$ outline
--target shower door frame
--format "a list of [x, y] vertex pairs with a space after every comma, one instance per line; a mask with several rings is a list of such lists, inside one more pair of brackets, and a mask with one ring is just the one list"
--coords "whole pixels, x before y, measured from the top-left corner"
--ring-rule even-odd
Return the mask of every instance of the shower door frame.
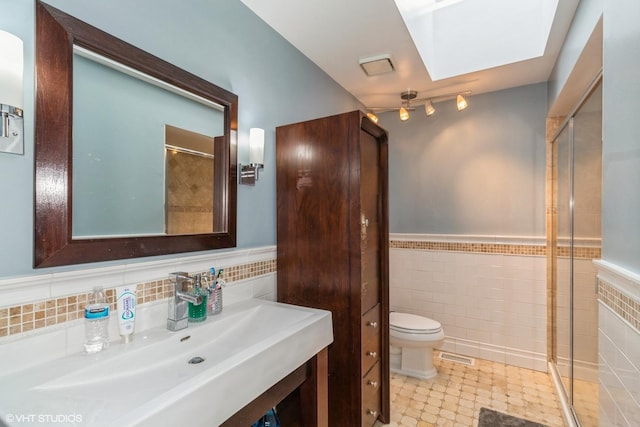
[[[574, 400], [574, 254], [574, 198], [575, 184], [574, 179], [575, 165], [574, 160], [575, 154], [574, 147], [575, 139], [574, 120], [577, 114], [588, 100], [598, 86], [602, 84], [602, 69], [600, 69], [571, 111], [564, 118], [547, 143], [548, 154], [547, 158], [548, 168], [547, 184], [552, 186], [547, 200], [548, 208], [547, 225], [548, 229], [547, 238], [547, 258], [548, 266], [547, 276], [549, 283], [548, 288], [549, 294], [548, 303], [550, 307], [548, 314], [551, 326], [548, 330], [549, 369], [560, 397], [562, 406], [570, 427], [580, 427], [581, 425], [573, 404]], [[557, 329], [558, 323], [556, 306], [557, 298], [558, 220], [559, 213], [558, 208], [556, 173], [556, 159], [554, 155], [555, 145], [565, 130], [568, 130], [569, 146], [569, 163], [570, 168], [569, 187], [570, 194], [569, 201], [569, 282], [570, 299], [569, 304], [569, 384], [568, 391], [565, 387], [558, 369]]]

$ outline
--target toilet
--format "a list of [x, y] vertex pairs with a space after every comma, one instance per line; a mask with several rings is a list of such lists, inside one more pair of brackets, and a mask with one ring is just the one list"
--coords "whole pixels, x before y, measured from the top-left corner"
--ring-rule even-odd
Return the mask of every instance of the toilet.
[[432, 319], [417, 315], [399, 312], [390, 312], [389, 322], [390, 326], [390, 371], [422, 379], [429, 379], [436, 376], [437, 372], [433, 364], [433, 349], [439, 347], [443, 344], [445, 335], [440, 323]]

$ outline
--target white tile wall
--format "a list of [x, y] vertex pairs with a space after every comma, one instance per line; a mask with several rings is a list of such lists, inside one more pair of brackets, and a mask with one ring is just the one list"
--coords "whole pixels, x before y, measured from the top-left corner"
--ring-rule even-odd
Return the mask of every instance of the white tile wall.
[[617, 426], [634, 427], [640, 425], [640, 334], [608, 307], [601, 303], [600, 308], [599, 342], [600, 354], [600, 426]]
[[[599, 395], [599, 425], [603, 427], [615, 426], [630, 427], [640, 426], [640, 331], [626, 321], [608, 305], [600, 300], [599, 307], [599, 337], [598, 341], [599, 351], [600, 380]], [[605, 262], [598, 262], [598, 276], [619, 291], [636, 301], [640, 301], [640, 276], [629, 272]]]
[[546, 370], [546, 259], [540, 256], [529, 256], [451, 252], [392, 248], [390, 252], [390, 304], [392, 310], [417, 314], [435, 319], [442, 324], [447, 337], [443, 349], [467, 355], [542, 371]]

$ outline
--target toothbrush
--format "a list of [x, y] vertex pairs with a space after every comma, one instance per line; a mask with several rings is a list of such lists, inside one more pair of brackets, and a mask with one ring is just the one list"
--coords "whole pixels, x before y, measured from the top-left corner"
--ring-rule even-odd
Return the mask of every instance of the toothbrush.
[[215, 282], [216, 288], [216, 289], [221, 287], [220, 280], [221, 280], [221, 276], [223, 272], [223, 269], [219, 269], [217, 274]]
[[210, 271], [210, 276], [212, 283], [208, 288], [212, 290], [216, 288], [217, 279], [216, 276], [216, 271], [215, 267], [211, 267], [209, 271]]

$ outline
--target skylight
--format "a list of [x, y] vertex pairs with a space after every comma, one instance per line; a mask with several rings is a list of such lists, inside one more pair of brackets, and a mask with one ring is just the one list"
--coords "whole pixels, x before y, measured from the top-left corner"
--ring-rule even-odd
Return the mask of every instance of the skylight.
[[434, 81], [543, 56], [559, 0], [394, 0], [418, 51], [431, 77]]

